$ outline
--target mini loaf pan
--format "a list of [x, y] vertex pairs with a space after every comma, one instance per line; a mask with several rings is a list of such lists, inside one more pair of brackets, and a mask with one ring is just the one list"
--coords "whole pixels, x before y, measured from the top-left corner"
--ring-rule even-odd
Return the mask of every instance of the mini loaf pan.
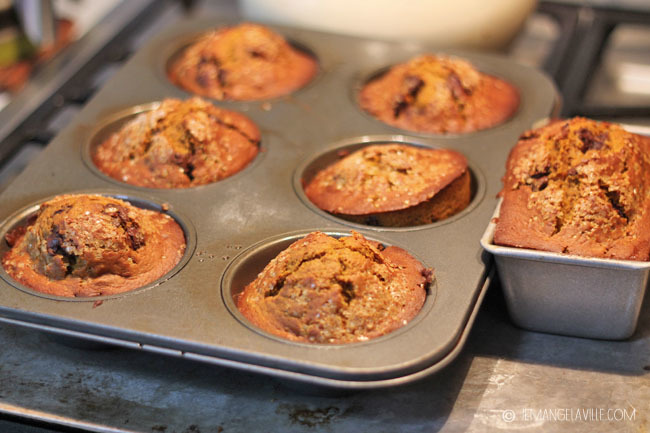
[[[0, 279], [0, 321], [41, 329], [48, 332], [237, 368], [303, 384], [350, 390], [386, 387], [410, 382], [444, 368], [461, 350], [490, 281], [491, 257], [480, 248], [479, 240], [493, 212], [500, 185], [500, 173], [508, 153], [521, 133], [537, 120], [554, 115], [558, 99], [554, 84], [542, 73], [498, 55], [453, 51], [444, 52], [468, 59], [481, 70], [511, 82], [520, 90], [521, 104], [512, 118], [497, 127], [471, 134], [441, 135], [411, 133], [380, 123], [357, 106], [358, 86], [387, 67], [423, 53], [440, 52], [431, 47], [378, 41], [277, 26], [269, 26], [318, 58], [319, 72], [312, 82], [288, 96], [260, 102], [212, 101], [217, 106], [243, 113], [259, 126], [261, 132], [260, 155], [244, 170], [219, 182], [186, 189], [148, 189], [129, 185], [104, 176], [91, 164], [93, 147], [131, 115], [150, 108], [166, 97], [185, 99], [193, 96], [172, 84], [165, 75], [169, 58], [199, 33], [235, 23], [208, 17], [204, 19], [184, 19], [152, 38], [113, 76], [0, 197], [0, 221], [10, 221], [14, 213], [53, 195], [87, 190], [115, 192], [126, 197], [144, 197], [180, 213], [196, 233], [194, 253], [174, 275], [155, 287], [108, 299], [70, 302], [38, 296]], [[423, 310], [404, 328], [374, 340], [343, 345], [300, 344], [279, 339], [252, 328], [233, 308], [232, 296], [243, 282], [252, 281], [264, 261], [293, 239], [316, 230], [345, 236], [355, 229], [368, 238], [405, 249], [435, 272], [435, 282]], [[474, 194], [470, 207], [447, 220], [422, 226], [395, 229], [352, 224], [315, 209], [304, 196], [301, 182], [311, 169], [335, 155], [329, 152], [344, 146], [349, 149], [377, 142], [402, 143], [455, 150], [465, 155], [470, 163]]]
[[500, 206], [500, 200], [493, 218], [480, 241], [484, 249], [494, 255], [498, 273], [509, 313], [514, 323], [525, 329], [562, 335], [611, 340], [619, 340], [629, 338], [635, 331], [650, 272], [650, 262], [629, 261], [594, 258], [495, 245], [493, 239]]

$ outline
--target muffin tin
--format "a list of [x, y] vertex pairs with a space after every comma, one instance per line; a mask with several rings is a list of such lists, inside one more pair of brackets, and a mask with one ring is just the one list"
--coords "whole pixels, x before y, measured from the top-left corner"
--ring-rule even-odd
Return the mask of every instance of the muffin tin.
[[[167, 81], [164, 68], [172, 55], [203, 31], [230, 24], [216, 19], [187, 19], [162, 32], [132, 57], [0, 197], [0, 216], [2, 235], [37, 204], [56, 194], [86, 192], [116, 195], [134, 202], [168, 206], [170, 213], [182, 223], [189, 240], [186, 260], [176, 272], [151, 287], [117, 296], [73, 300], [40, 296], [28, 290], [19, 290], [5, 273], [0, 281], [0, 320], [78, 338], [104, 342], [266, 374], [293, 382], [343, 389], [378, 388], [406, 383], [435, 372], [451, 362], [461, 349], [489, 283], [490, 256], [483, 252], [478, 242], [493, 212], [506, 156], [521, 132], [540, 119], [552, 115], [557, 106], [557, 92], [552, 82], [540, 72], [495, 55], [453, 51], [445, 52], [468, 59], [484, 72], [504, 78], [520, 89], [520, 108], [510, 120], [494, 128], [470, 134], [437, 136], [398, 130], [372, 118], [356, 105], [356, 93], [360, 85], [382, 69], [424, 52], [437, 52], [433, 47], [375, 41], [276, 26], [269, 26], [317, 57], [320, 67], [317, 77], [307, 86], [287, 97], [257, 102], [214, 102], [217, 106], [241, 112], [251, 118], [262, 131], [261, 153], [246, 169], [217, 183], [186, 189], [159, 190], [130, 186], [104, 176], [93, 167], [90, 157], [93, 146], [132, 115], [167, 97], [186, 98], [192, 96]], [[343, 345], [313, 345], [280, 340], [252, 327], [234, 308], [233, 297], [278, 252], [293, 240], [316, 230], [343, 236], [356, 229], [370, 239], [404, 248], [435, 271], [435, 282], [419, 315], [401, 330], [366, 342]], [[396, 229], [359, 225], [340, 220], [313, 207], [302, 193], [302, 179], [342, 147], [356, 147], [379, 142], [395, 142], [454, 149], [467, 156], [473, 178], [473, 199], [466, 211], [434, 224]]]

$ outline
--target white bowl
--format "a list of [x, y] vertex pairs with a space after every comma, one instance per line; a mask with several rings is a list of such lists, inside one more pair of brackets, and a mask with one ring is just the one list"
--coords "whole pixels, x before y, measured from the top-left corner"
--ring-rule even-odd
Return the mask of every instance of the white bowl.
[[433, 44], [440, 47], [459, 48], [495, 49], [505, 47], [522, 27], [527, 16], [535, 9], [537, 0], [410, 0], [403, 1], [388, 0], [239, 0], [240, 9], [245, 19], [376, 39], [420, 42]]

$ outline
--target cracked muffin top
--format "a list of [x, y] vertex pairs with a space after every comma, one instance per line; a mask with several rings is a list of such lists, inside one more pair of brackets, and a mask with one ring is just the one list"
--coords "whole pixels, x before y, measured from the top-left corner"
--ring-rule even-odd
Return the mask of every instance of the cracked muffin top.
[[451, 133], [467, 133], [492, 127], [502, 123], [512, 116], [519, 104], [519, 93], [511, 84], [492, 76], [481, 73], [470, 63], [460, 58], [429, 54], [416, 57], [405, 63], [394, 66], [385, 73], [367, 83], [362, 89], [359, 95], [359, 104], [366, 111], [385, 123], [406, 130], [438, 134]]
[[215, 182], [235, 174], [247, 166], [259, 152], [260, 132], [253, 122], [239, 113], [219, 108], [200, 98], [196, 97], [183, 101], [176, 99], [164, 99], [157, 109], [139, 114], [97, 147], [92, 156], [94, 163], [100, 171], [120, 181], [134, 185], [152, 188], [186, 188]]
[[352, 231], [352, 236], [338, 239], [319, 232], [314, 232], [292, 244], [271, 261], [257, 277], [238, 297], [237, 304], [243, 315], [255, 325], [270, 333], [292, 341], [327, 344], [338, 344], [365, 341], [388, 333], [405, 325], [418, 313], [425, 301], [428, 284], [432, 281], [432, 272], [401, 248], [392, 246], [385, 248], [380, 244], [366, 239], [358, 233]]
[[184, 50], [180, 56], [171, 64], [168, 73], [170, 80], [175, 84], [192, 93], [220, 100], [259, 100], [273, 98], [288, 94], [302, 87], [312, 79], [317, 70], [317, 63], [313, 57], [292, 47], [283, 37], [266, 27], [251, 23], [243, 23], [236, 26], [218, 29], [204, 35]]
[[650, 188], [648, 174], [650, 170], [650, 139], [626, 131], [618, 125], [578, 117], [560, 121], [524, 133], [509, 155], [501, 193], [503, 199], [494, 237], [495, 244], [594, 257], [644, 261], [650, 259]]
[[391, 211], [408, 208], [429, 199], [467, 171], [467, 160], [461, 153], [445, 149], [434, 149], [401, 144], [380, 144], [368, 146], [354, 152], [319, 172], [305, 187], [306, 196], [317, 206], [325, 211], [342, 214], [357, 215]]
[[20, 283], [37, 291], [49, 294], [72, 297], [107, 295], [124, 292], [147, 284], [161, 277], [174, 267], [183, 256], [186, 244], [183, 230], [170, 216], [154, 211], [138, 208], [124, 201], [104, 196], [83, 194], [58, 196], [40, 205], [38, 212], [28, 221], [27, 225], [18, 227], [6, 235], [6, 240], [11, 248], [1, 260], [7, 273]]

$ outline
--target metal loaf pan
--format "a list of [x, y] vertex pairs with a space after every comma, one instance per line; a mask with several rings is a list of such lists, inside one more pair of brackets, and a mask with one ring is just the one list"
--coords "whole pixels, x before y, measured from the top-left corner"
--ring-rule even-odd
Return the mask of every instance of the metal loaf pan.
[[[592, 338], [617, 340], [629, 338], [635, 331], [650, 272], [650, 262], [646, 262], [588, 258], [578, 256], [494, 245], [493, 240], [496, 225], [493, 219], [489, 224], [481, 240], [483, 248], [494, 255], [509, 314], [514, 322], [520, 327], [531, 330], [564, 335]], [[500, 201], [493, 217], [498, 219]]]
[[[156, 36], [132, 57], [0, 197], [0, 220], [11, 226], [14, 214], [55, 194], [85, 191], [120, 195], [132, 201], [166, 205], [197, 236], [193, 253], [176, 273], [153, 287], [119, 296], [73, 300], [42, 296], [16, 286], [6, 275], [0, 282], [0, 314], [2, 320], [61, 334], [248, 370], [303, 384], [346, 389], [378, 388], [410, 382], [442, 368], [460, 352], [488, 284], [489, 256], [480, 249], [479, 239], [493, 211], [500, 184], [500, 172], [508, 152], [521, 132], [535, 121], [550, 115], [557, 105], [557, 93], [552, 82], [540, 72], [498, 56], [456, 51], [450, 53], [469, 59], [481, 70], [512, 82], [521, 92], [521, 103], [516, 115], [500, 126], [473, 134], [440, 136], [410, 133], [385, 125], [363, 112], [356, 104], [356, 92], [363, 82], [387, 67], [424, 52], [438, 52], [432, 47], [374, 41], [277, 26], [270, 26], [317, 57], [320, 67], [317, 77], [304, 88], [287, 97], [261, 102], [213, 102], [219, 106], [246, 114], [262, 129], [261, 153], [252, 164], [238, 174], [217, 183], [189, 189], [155, 190], [126, 185], [100, 174], [91, 163], [92, 146], [132, 116], [166, 97], [188, 98], [192, 96], [168, 82], [165, 71], [168, 60], [203, 31], [229, 24], [215, 19], [183, 20]], [[292, 240], [317, 229], [343, 236], [353, 229], [379, 242], [404, 248], [434, 270], [436, 279], [421, 313], [403, 329], [364, 343], [325, 346], [293, 343], [266, 334], [250, 326], [233, 307], [232, 298], [246, 281], [252, 281], [267, 259]], [[391, 229], [346, 223], [312, 207], [303, 195], [301, 180], [340, 149], [387, 141], [454, 149], [468, 156], [475, 192], [469, 208], [450, 219], [426, 226]]]

